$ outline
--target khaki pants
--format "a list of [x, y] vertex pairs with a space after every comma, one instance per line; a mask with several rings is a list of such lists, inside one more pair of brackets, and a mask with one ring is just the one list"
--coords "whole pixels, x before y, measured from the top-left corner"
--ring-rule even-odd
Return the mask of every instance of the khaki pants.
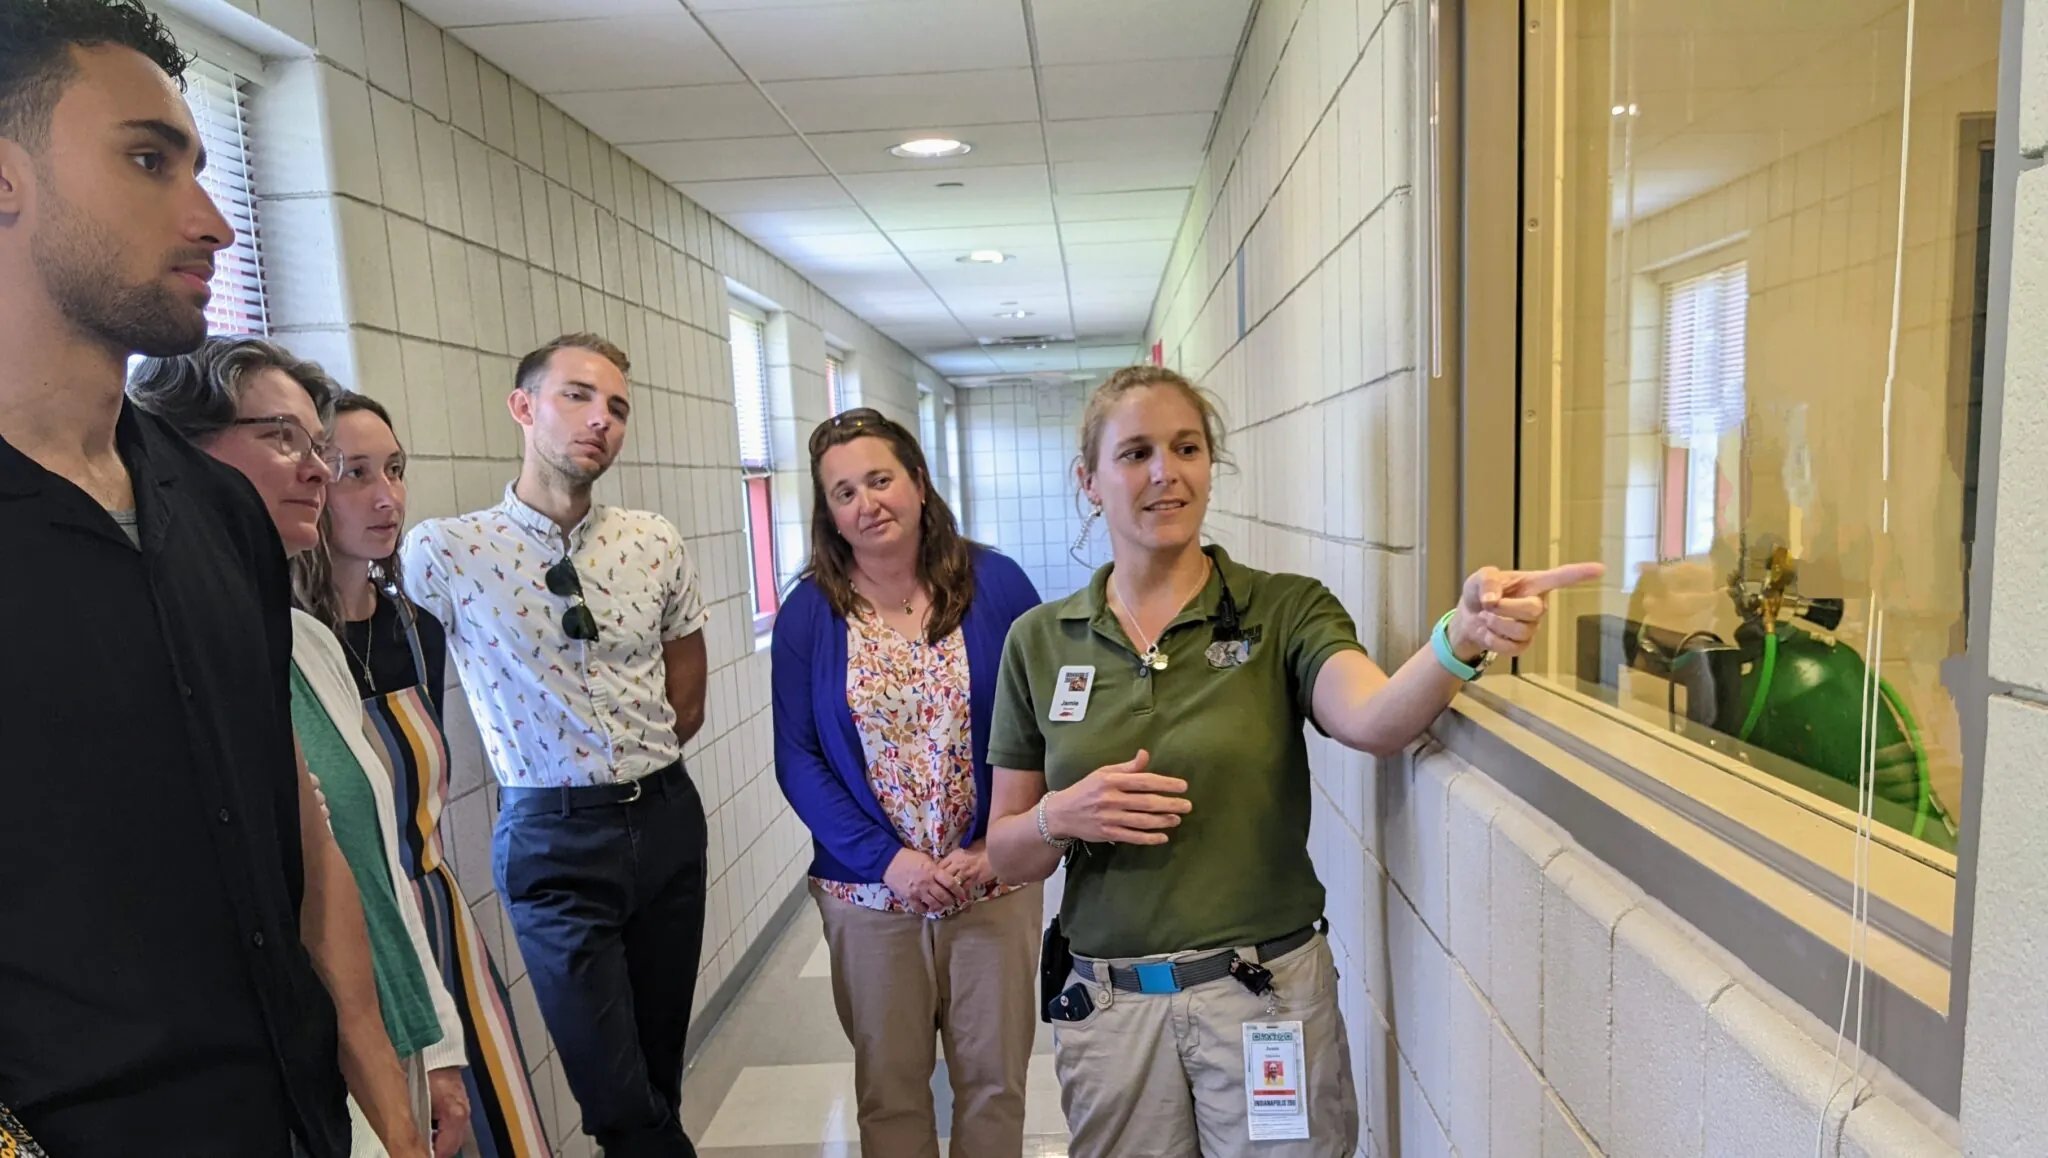
[[1026, 1076], [1037, 1021], [1034, 1000], [1042, 885], [1033, 885], [942, 919], [876, 911], [840, 902], [813, 886], [830, 954], [836, 1011], [854, 1051], [861, 1153], [886, 1158], [939, 1158], [937, 1124], [930, 1086], [935, 1063], [935, 1034], [943, 1037], [953, 1096], [951, 1158], [1016, 1158], [1022, 1152]]
[[[1088, 982], [1097, 1007], [1084, 1021], [1054, 1023], [1055, 1057], [1065, 1113], [1072, 1135], [1070, 1158], [1351, 1158], [1358, 1144], [1359, 1121], [1346, 1032], [1337, 1003], [1337, 975], [1327, 943], [1320, 937], [1268, 963], [1277, 993], [1276, 1006], [1269, 1014], [1267, 997], [1254, 995], [1229, 976], [1174, 994], [1106, 993], [1104, 985]], [[1303, 1022], [1309, 1140], [1251, 1143], [1248, 1134], [1242, 1027], [1246, 1021], [1298, 1021]], [[1111, 962], [1114, 966], [1203, 955], [1187, 953]]]

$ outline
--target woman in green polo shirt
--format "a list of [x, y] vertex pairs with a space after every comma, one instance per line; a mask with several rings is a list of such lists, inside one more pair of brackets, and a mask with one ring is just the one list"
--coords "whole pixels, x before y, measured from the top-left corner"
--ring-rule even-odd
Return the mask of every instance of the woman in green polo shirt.
[[1186, 378], [1158, 367], [1133, 367], [1116, 373], [1091, 399], [1082, 421], [1081, 489], [1108, 529], [1114, 557], [1081, 592], [1026, 613], [1011, 629], [1002, 663], [988, 756], [994, 769], [990, 862], [1002, 880], [1037, 881], [1068, 865], [1059, 926], [1048, 940], [1056, 960], [1062, 933], [1074, 958], [1047, 1005], [1074, 1158], [1258, 1155], [1262, 1158], [1348, 1158], [1357, 1148], [1358, 1116], [1331, 954], [1318, 930], [1325, 898], [1307, 849], [1312, 799], [1304, 722], [1355, 749], [1389, 755], [1409, 746], [1495, 655], [1519, 655], [1534, 637], [1548, 591], [1599, 576], [1598, 563], [1527, 574], [1486, 569], [1472, 576], [1426, 647], [1390, 677], [1365, 656], [1348, 613], [1318, 580], [1246, 568], [1200, 538], [1222, 431], [1216, 409]]

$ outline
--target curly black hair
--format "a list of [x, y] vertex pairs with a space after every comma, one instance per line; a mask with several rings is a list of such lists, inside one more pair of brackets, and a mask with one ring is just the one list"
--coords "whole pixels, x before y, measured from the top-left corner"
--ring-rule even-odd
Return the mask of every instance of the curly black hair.
[[182, 52], [161, 19], [138, 0], [0, 0], [0, 135], [37, 151], [45, 144], [51, 115], [66, 85], [77, 74], [70, 48], [116, 46], [132, 49], [151, 60], [180, 85], [190, 58]]

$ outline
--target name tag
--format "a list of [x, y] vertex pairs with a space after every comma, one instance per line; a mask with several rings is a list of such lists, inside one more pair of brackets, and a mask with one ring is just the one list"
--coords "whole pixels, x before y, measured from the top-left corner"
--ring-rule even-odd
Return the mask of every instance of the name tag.
[[1291, 1021], [1275, 1023], [1247, 1022], [1243, 1026], [1247, 1119], [1250, 1141], [1306, 1139], [1310, 1137], [1308, 1115], [1302, 1022]]
[[1094, 666], [1068, 666], [1060, 669], [1056, 679], [1055, 691], [1048, 717], [1050, 722], [1077, 722], [1084, 719], [1096, 672]]

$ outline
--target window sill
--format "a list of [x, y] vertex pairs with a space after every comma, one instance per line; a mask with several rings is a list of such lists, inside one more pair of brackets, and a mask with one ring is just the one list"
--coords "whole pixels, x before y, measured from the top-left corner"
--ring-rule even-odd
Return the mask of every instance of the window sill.
[[[1816, 808], [1659, 740], [1570, 693], [1524, 677], [1475, 684], [1434, 727], [1435, 738], [1560, 826], [1576, 841], [1828, 1026], [1838, 1022], [1848, 973], [1856, 836]], [[1874, 1056], [1952, 1114], [1960, 1097], [1961, 1033], [1948, 1020], [1954, 876], [1919, 856], [1873, 840], [1868, 857], [1870, 927], [1865, 944], [1870, 1010], [1878, 1031], [1865, 1035]]]

